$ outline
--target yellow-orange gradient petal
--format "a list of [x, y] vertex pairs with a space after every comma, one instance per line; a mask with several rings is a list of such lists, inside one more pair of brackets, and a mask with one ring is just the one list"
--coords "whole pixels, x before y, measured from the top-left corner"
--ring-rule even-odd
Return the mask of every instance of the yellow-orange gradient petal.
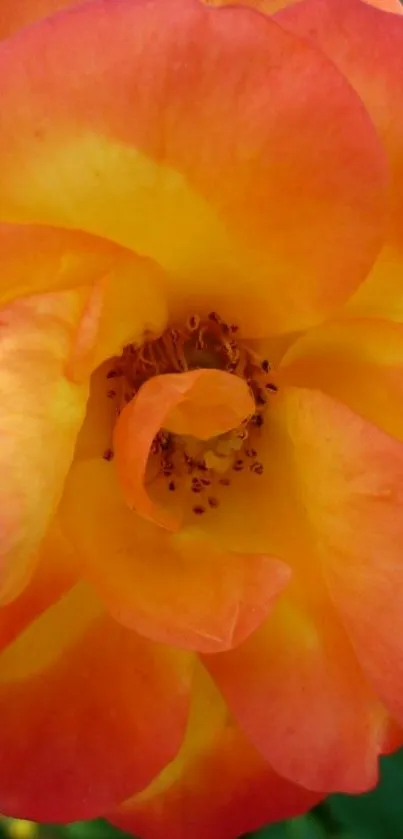
[[254, 401], [246, 381], [222, 370], [208, 369], [197, 369], [186, 373], [155, 376], [144, 383], [135, 397], [123, 409], [116, 423], [113, 435], [117, 474], [124, 497], [129, 506], [151, 521], [170, 530], [178, 530], [182, 521], [154, 502], [145, 484], [147, 464], [153, 439], [162, 427], [181, 435], [185, 434], [205, 440], [236, 428], [254, 412]]
[[195, 524], [173, 535], [138, 516], [126, 506], [120, 493], [113, 464], [100, 459], [81, 461], [74, 465], [68, 478], [61, 508], [61, 521], [75, 548], [82, 573], [97, 589], [115, 618], [131, 628], [157, 641], [209, 652], [231, 648], [248, 636], [266, 617], [276, 597], [288, 582], [291, 571], [285, 564], [271, 557], [254, 554], [233, 553], [223, 549], [203, 533], [202, 527]]
[[66, 822], [94, 817], [116, 805], [136, 789], [142, 789], [175, 755], [181, 743], [186, 725], [189, 689], [193, 665], [190, 655], [167, 647], [156, 645], [123, 628], [105, 614], [99, 603], [84, 584], [79, 584], [41, 614], [15, 641], [0, 654], [0, 711], [2, 722], [0, 737], [0, 811], [6, 814], [42, 821]]
[[281, 364], [279, 380], [284, 383], [321, 390], [344, 403], [356, 413], [376, 424], [389, 433], [403, 441], [403, 324], [382, 320], [345, 318], [332, 321], [309, 331], [295, 342], [286, 353]]
[[4, 305], [17, 298], [40, 293], [69, 289], [92, 283], [109, 272], [123, 253], [122, 249], [111, 243], [77, 231], [70, 231], [32, 225], [0, 224], [0, 241], [1, 263], [0, 286], [0, 304]]
[[279, 774], [308, 788], [328, 793], [332, 791], [360, 792], [374, 785], [377, 779], [377, 757], [382, 749], [387, 727], [387, 715], [367, 686], [345, 634], [326, 599], [326, 595], [317, 581], [312, 597], [311, 586], [296, 584], [279, 598], [267, 622], [236, 650], [214, 656], [204, 657], [204, 663], [216, 681], [234, 715], [252, 743]]
[[0, 8], [0, 40], [8, 37], [21, 28], [58, 11], [79, 4], [82, 0], [2, 0]]
[[79, 321], [85, 300], [85, 294], [78, 292], [62, 292], [57, 294], [40, 296], [16, 303], [4, 308], [0, 314], [0, 462], [1, 479], [0, 500], [0, 572], [1, 598], [6, 601], [18, 593], [33, 565], [37, 549], [45, 535], [60, 498], [65, 478], [72, 459], [77, 434], [84, 417], [88, 387], [75, 385], [65, 377], [64, 368], [70, 351], [73, 333]]
[[168, 272], [171, 310], [177, 314], [185, 304], [199, 311], [222, 310], [228, 319], [238, 321], [250, 335], [287, 331], [319, 321], [350, 295], [367, 274], [379, 247], [384, 206], [385, 165], [382, 148], [359, 98], [323, 54], [251, 10], [239, 8], [214, 9], [192, 0], [159, 0], [155, 4], [99, 0], [26, 30], [0, 51], [0, 96], [2, 101], [0, 203], [1, 218], [78, 228], [104, 236], [155, 260]]
[[123, 804], [118, 811], [107, 817], [121, 828], [147, 839], [190, 839], [233, 839], [246, 831], [254, 830], [269, 822], [296, 816], [318, 803], [318, 795], [295, 785], [279, 777], [248, 742], [245, 736], [230, 716], [222, 698], [205, 672], [200, 669], [195, 680], [190, 718], [185, 740], [177, 757], [149, 787]]
[[[275, 18], [280, 24], [295, 34], [308, 38], [315, 46], [319, 46], [335, 63], [360, 95], [379, 133], [388, 156], [391, 176], [389, 195], [389, 215], [385, 245], [373, 270], [351, 303], [357, 314], [382, 315], [402, 320], [403, 303], [401, 278], [403, 271], [403, 115], [401, 105], [401, 93], [403, 86], [403, 17], [378, 11], [387, 3], [375, 2], [370, 5], [359, 0], [306, 0], [278, 13]], [[396, 2], [396, 12], [400, 5]]]
[[295, 480], [316, 544], [328, 590], [343, 621], [364, 671], [389, 709], [402, 724], [403, 712], [401, 639], [403, 634], [403, 608], [401, 578], [403, 555], [403, 445], [341, 404], [317, 391], [289, 388], [278, 402], [279, 419], [287, 428], [293, 447]]

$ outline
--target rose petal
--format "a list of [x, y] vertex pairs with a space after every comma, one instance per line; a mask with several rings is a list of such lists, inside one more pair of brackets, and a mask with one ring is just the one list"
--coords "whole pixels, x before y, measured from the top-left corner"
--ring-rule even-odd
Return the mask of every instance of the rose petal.
[[26, 30], [0, 52], [0, 86], [3, 112], [0, 147], [3, 162], [0, 183], [2, 217], [7, 220], [33, 221], [83, 229], [109, 238], [157, 261], [170, 275], [170, 307], [179, 318], [185, 304], [202, 312], [213, 306], [254, 335], [309, 326], [340, 305], [366, 276], [380, 245], [384, 198], [385, 171], [382, 149], [359, 99], [323, 54], [280, 29], [277, 25], [246, 9], [214, 10], [191, 0], [165, 0], [150, 4], [99, 0]]
[[401, 443], [353, 413], [348, 408], [319, 392], [289, 388], [278, 406], [293, 441], [295, 479], [316, 543], [329, 592], [343, 621], [366, 675], [391, 712], [402, 725], [403, 717], [402, 681], [403, 673], [401, 639], [403, 635], [402, 569], [403, 521], [401, 513], [403, 498], [403, 447]]
[[378, 776], [377, 761], [387, 726], [387, 715], [367, 687], [348, 642], [323, 593], [317, 584], [314, 594], [295, 584], [291, 591], [282, 595], [264, 625], [237, 649], [214, 656], [204, 656], [204, 662], [246, 735], [264, 757], [280, 775], [302, 786], [324, 792], [362, 792], [375, 784]]
[[356, 413], [368, 419], [399, 439], [403, 439], [403, 325], [384, 320], [346, 318], [329, 322], [308, 332], [291, 345], [282, 360], [280, 380], [286, 383], [320, 390], [344, 403]]
[[73, 333], [81, 316], [86, 294], [78, 292], [65, 292], [31, 299], [6, 307], [0, 314], [0, 457], [1, 472], [0, 509], [0, 572], [1, 596], [4, 602], [17, 595], [31, 572], [35, 562], [37, 549], [45, 535], [60, 498], [65, 478], [73, 456], [76, 435], [84, 417], [88, 387], [74, 385], [64, 374], [64, 367], [70, 351]]
[[321, 49], [330, 57], [353, 86], [363, 101], [376, 127], [388, 156], [391, 180], [388, 227], [386, 233], [386, 242], [373, 271], [354, 297], [351, 306], [357, 314], [393, 317], [402, 320], [402, 289], [401, 278], [403, 267], [403, 120], [401, 104], [401, 93], [403, 85], [403, 18], [379, 12], [382, 2], [374, 3], [378, 10], [359, 0], [306, 0], [278, 13], [275, 20], [294, 34], [308, 38], [311, 43]]
[[67, 822], [95, 817], [131, 794], [133, 788], [142, 789], [174, 757], [182, 739], [186, 723], [187, 703], [192, 661], [187, 654], [154, 644], [123, 628], [105, 614], [95, 597], [81, 583], [44, 612], [0, 655], [0, 711], [2, 722], [0, 734], [0, 808], [2, 813], [40, 821]]
[[22, 593], [11, 602], [1, 607], [0, 614], [0, 651], [11, 644], [29, 625], [33, 621], [72, 588], [79, 578], [79, 574], [75, 557], [71, 544], [64, 535], [58, 523], [53, 522], [49, 531], [38, 551], [35, 569], [32, 577]]
[[125, 252], [113, 244], [77, 231], [60, 230], [44, 226], [4, 224], [0, 224], [0, 246], [2, 265], [0, 280], [0, 304], [4, 305], [17, 298], [49, 291], [58, 291], [90, 284], [107, 274]]
[[95, 586], [114, 616], [125, 625], [157, 641], [187, 648], [211, 652], [229, 648], [239, 643], [257, 627], [268, 614], [276, 597], [288, 582], [291, 571], [286, 565], [271, 557], [252, 554], [230, 553], [206, 536], [201, 528], [194, 525], [172, 535], [141, 518], [127, 508], [120, 494], [112, 464], [101, 459], [78, 462], [73, 468], [68, 479], [61, 509], [62, 521], [74, 545], [83, 573]]
[[186, 738], [177, 757], [147, 789], [127, 801], [108, 818], [122, 829], [150, 839], [161, 839], [168, 835], [172, 839], [206, 839], [231, 839], [273, 821], [297, 816], [317, 803], [318, 795], [280, 778], [249, 743], [229, 714], [224, 702], [205, 672], [199, 669], [195, 683], [191, 711]]

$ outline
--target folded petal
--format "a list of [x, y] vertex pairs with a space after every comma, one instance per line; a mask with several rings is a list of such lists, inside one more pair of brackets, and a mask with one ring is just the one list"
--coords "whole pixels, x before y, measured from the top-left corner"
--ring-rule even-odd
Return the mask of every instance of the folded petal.
[[161, 0], [153, 4], [100, 0], [25, 30], [0, 52], [0, 92], [2, 103], [0, 203], [2, 219], [80, 228], [122, 244], [158, 262], [169, 274], [170, 308], [177, 316], [185, 306], [204, 312], [214, 308], [243, 325], [250, 334], [287, 331], [314, 323], [341, 304], [365, 277], [379, 248], [384, 201], [385, 170], [382, 148], [359, 98], [323, 54], [248, 9], [214, 9], [189, 0]]
[[63, 822], [92, 818], [115, 806], [136, 789], [142, 789], [176, 755], [185, 731], [192, 664], [191, 657], [179, 651], [152, 644], [120, 626], [106, 615], [95, 596], [81, 583], [43, 612], [0, 655], [0, 711], [2, 722], [0, 737], [0, 810], [6, 814], [40, 821]]
[[5, 307], [0, 314], [0, 460], [1, 471], [0, 508], [0, 584], [2, 601], [6, 601], [18, 594], [32, 570], [38, 548], [45, 535], [60, 499], [65, 478], [72, 460], [77, 433], [84, 418], [88, 387], [74, 384], [65, 375], [64, 368], [70, 352], [73, 334], [81, 316], [86, 294], [79, 292], [65, 292], [30, 299]]
[[320, 585], [314, 589], [295, 584], [278, 599], [269, 618], [261, 628], [235, 650], [213, 656], [204, 656], [204, 662], [246, 735], [264, 757], [280, 775], [302, 786], [327, 793], [337, 791], [362, 792], [377, 782], [377, 758], [382, 746], [387, 726], [387, 715], [367, 686], [345, 635], [324, 596], [321, 603]]
[[0, 12], [0, 39], [8, 37], [21, 28], [58, 11], [79, 4], [83, 0], [3, 0]]
[[293, 444], [295, 478], [316, 544], [328, 590], [347, 631], [366, 675], [390, 711], [401, 725], [403, 720], [403, 663], [402, 648], [403, 626], [402, 568], [403, 558], [403, 521], [401, 513], [403, 498], [403, 444], [320, 392], [289, 388], [277, 405]]
[[175, 434], [186, 435], [205, 440], [232, 430], [254, 413], [254, 400], [246, 381], [225, 371], [214, 369], [196, 369], [182, 374], [163, 374], [147, 380], [134, 397], [122, 410], [115, 425], [113, 436], [117, 475], [126, 503], [147, 519], [172, 531], [178, 530], [181, 524], [181, 518], [153, 500], [146, 485], [146, 473], [151, 446], [154, 438], [162, 427]]
[[250, 634], [266, 617], [275, 598], [289, 580], [290, 572], [286, 565], [271, 557], [252, 554], [230, 553], [204, 534], [201, 527], [188, 527], [176, 534], [171, 534], [138, 516], [123, 503], [112, 462], [107, 462], [101, 458], [78, 462], [73, 468], [68, 479], [61, 509], [62, 522], [75, 548], [83, 575], [95, 586], [114, 616], [125, 625], [155, 640], [186, 648], [210, 652], [234, 646]]
[[14, 299], [40, 293], [74, 288], [92, 283], [105, 275], [124, 252], [110, 242], [76, 231], [61, 230], [45, 226], [29, 225], [0, 224], [0, 245], [2, 264], [0, 280], [0, 304], [4, 305]]
[[[293, 33], [307, 38], [312, 44], [322, 49], [334, 62], [356, 90], [364, 103], [381, 138], [388, 157], [391, 179], [389, 199], [389, 213], [385, 246], [373, 271], [353, 299], [352, 305], [358, 314], [387, 315], [392, 318], [398, 307], [400, 319], [402, 306], [401, 278], [403, 267], [403, 118], [401, 106], [401, 93], [403, 85], [403, 25], [402, 8], [398, 0], [373, 0], [371, 5], [361, 0], [305, 0], [279, 12], [275, 17], [276, 21]], [[388, 7], [399, 14], [383, 14], [380, 10]]]
[[324, 324], [309, 331], [291, 345], [282, 360], [280, 378], [281, 382], [314, 389], [318, 389], [342, 402], [359, 415], [368, 419], [389, 433], [403, 441], [403, 324], [382, 320], [349, 318], [345, 317]]
[[233, 839], [246, 831], [254, 830], [270, 822], [298, 815], [317, 803], [318, 795], [292, 784], [275, 773], [248, 741], [229, 714], [224, 702], [205, 672], [200, 669], [195, 680], [191, 710], [186, 737], [177, 757], [149, 787], [120, 806], [118, 811], [107, 817], [122, 829], [148, 839], [162, 839], [167, 835], [172, 839], [188, 839], [189, 835], [197, 839]]

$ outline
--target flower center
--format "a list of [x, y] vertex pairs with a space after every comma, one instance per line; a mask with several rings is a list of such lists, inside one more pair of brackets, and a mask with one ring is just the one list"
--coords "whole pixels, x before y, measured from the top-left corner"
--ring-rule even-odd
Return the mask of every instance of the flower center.
[[[212, 312], [203, 320], [194, 313], [183, 326], [167, 329], [160, 337], [147, 341], [140, 347], [130, 345], [125, 347], [121, 356], [114, 359], [107, 373], [107, 397], [115, 402], [117, 419], [126, 406], [137, 398], [143, 385], [151, 379], [166, 374], [179, 374], [199, 370], [218, 370], [239, 378], [247, 384], [254, 409], [235, 427], [213, 436], [177, 433], [173, 419], [158, 430], [152, 440], [149, 452], [145, 480], [148, 490], [158, 486], [161, 499], [161, 485], [167, 497], [179, 493], [193, 515], [200, 516], [219, 507], [222, 493], [245, 469], [257, 476], [263, 475], [264, 467], [259, 457], [259, 446], [268, 400], [278, 391], [269, 360], [258, 357], [252, 348], [237, 338], [238, 325], [225, 323], [216, 312]], [[103, 453], [104, 460], [112, 460], [114, 451], [110, 448]]]

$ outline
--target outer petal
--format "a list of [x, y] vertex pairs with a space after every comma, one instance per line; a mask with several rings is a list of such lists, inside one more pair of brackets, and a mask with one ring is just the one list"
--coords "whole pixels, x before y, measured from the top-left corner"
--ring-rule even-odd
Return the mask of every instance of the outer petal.
[[319, 389], [349, 406], [356, 413], [368, 419], [399, 439], [403, 439], [403, 325], [384, 320], [345, 318], [332, 321], [309, 331], [295, 342], [286, 353], [281, 363], [280, 381], [306, 387]]
[[401, 282], [403, 253], [403, 118], [401, 104], [401, 93], [403, 86], [403, 19], [395, 15], [382, 14], [378, 9], [389, 5], [401, 13], [401, 5], [394, 0], [373, 2], [374, 9], [360, 0], [306, 0], [276, 15], [276, 20], [293, 33], [306, 37], [332, 59], [358, 92], [367, 108], [380, 135], [388, 156], [392, 179], [390, 194], [390, 214], [385, 246], [371, 274], [353, 299], [352, 306], [357, 313], [383, 314], [401, 320], [403, 307]]
[[387, 716], [367, 687], [348, 642], [317, 582], [304, 587], [300, 584], [282, 595], [265, 625], [235, 650], [214, 656], [204, 657], [204, 661], [245, 733], [260, 752], [279, 774], [305, 787], [326, 793], [339, 791], [361, 792], [374, 785], [377, 779], [377, 756], [381, 750], [387, 727]]
[[364, 670], [382, 698], [401, 724], [403, 719], [403, 671], [402, 660], [403, 613], [402, 582], [403, 544], [403, 522], [401, 513], [403, 498], [403, 445], [354, 414], [349, 409], [318, 392], [290, 389], [282, 402], [283, 418], [293, 442], [295, 471], [299, 489], [316, 542], [329, 591], [346, 627]]
[[294, 785], [276, 775], [249, 743], [229, 714], [222, 699], [205, 672], [200, 671], [196, 680], [187, 734], [178, 756], [146, 790], [128, 800], [110, 818], [115, 824], [146, 839], [162, 839], [167, 835], [172, 839], [187, 839], [190, 835], [196, 839], [234, 839], [239, 835], [273, 821], [296, 816], [317, 803], [318, 795]]
[[31, 23], [54, 13], [60, 10], [79, 4], [81, 0], [3, 0], [0, 9], [0, 39], [8, 37], [19, 29]]
[[383, 207], [384, 165], [382, 152], [367, 115], [348, 84], [322, 54], [258, 15], [243, 9], [214, 10], [192, 0], [163, 0], [150, 4], [100, 0], [25, 31], [0, 52], [0, 93], [2, 101], [0, 204], [3, 219], [47, 223], [83, 229], [114, 240], [156, 260], [170, 275], [171, 311], [180, 315], [183, 301], [201, 311], [217, 308], [255, 334], [294, 329], [319, 320], [348, 297], [367, 273], [379, 246]]
[[202, 529], [194, 525], [172, 535], [136, 515], [123, 503], [112, 464], [100, 458], [77, 463], [70, 473], [61, 509], [63, 523], [75, 547], [83, 573], [95, 586], [116, 618], [128, 626], [153, 639], [178, 646], [210, 652], [229, 648], [240, 642], [264, 620], [275, 598], [289, 580], [290, 571], [285, 564], [266, 556], [230, 553], [205, 536]]
[[35, 553], [46, 532], [60, 498], [66, 474], [72, 460], [77, 432], [84, 418], [87, 388], [75, 385], [64, 376], [64, 367], [70, 351], [73, 332], [80, 318], [85, 298], [80, 292], [67, 292], [32, 299], [6, 307], [0, 315], [0, 455], [1, 477], [0, 502], [0, 582], [2, 599], [8, 600], [19, 592], [35, 561]]
[[155, 645], [124, 629], [107, 616], [94, 596], [81, 583], [39, 616], [0, 656], [0, 711], [2, 722], [0, 737], [0, 808], [2, 813], [43, 821], [64, 822], [95, 817], [127, 796], [136, 788], [141, 789], [173, 758], [181, 742], [186, 721], [191, 659], [184, 653]]

